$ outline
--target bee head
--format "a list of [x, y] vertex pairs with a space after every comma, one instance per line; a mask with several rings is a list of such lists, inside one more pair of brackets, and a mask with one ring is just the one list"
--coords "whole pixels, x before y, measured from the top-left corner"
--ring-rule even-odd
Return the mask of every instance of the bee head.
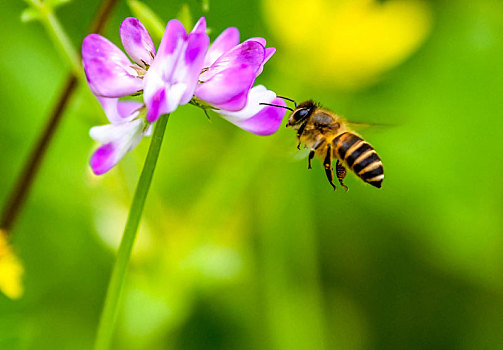
[[298, 129], [311, 115], [317, 106], [312, 100], [308, 100], [299, 104], [295, 110], [291, 114], [286, 125], [286, 126], [294, 129]]

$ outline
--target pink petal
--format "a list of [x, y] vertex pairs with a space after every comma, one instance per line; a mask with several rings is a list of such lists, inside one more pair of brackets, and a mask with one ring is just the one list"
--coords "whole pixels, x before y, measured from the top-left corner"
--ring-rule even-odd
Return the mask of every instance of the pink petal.
[[92, 34], [85, 37], [82, 47], [82, 54], [84, 67], [91, 90], [97, 95], [108, 97], [121, 97], [130, 95], [142, 89], [143, 84], [141, 79], [136, 76], [136, 72], [130, 67], [131, 63], [124, 53], [112, 43], [100, 35]]
[[133, 75], [123, 66], [118, 64], [113, 61], [102, 58], [95, 57], [86, 61], [84, 67], [86, 75], [90, 88], [95, 95], [112, 98], [128, 96], [140, 91], [143, 87], [143, 81], [139, 78]]
[[209, 43], [209, 36], [205, 33], [191, 33], [189, 36], [186, 48], [183, 57], [180, 57], [177, 63], [177, 70], [174, 72], [173, 81], [177, 83], [182, 83], [186, 85], [184, 93], [181, 97], [179, 104], [185, 104], [189, 102], [194, 94], [194, 92], [198, 83], [200, 73], [202, 69], [205, 56]]
[[146, 120], [149, 122], [155, 122], [166, 109], [165, 88], [160, 88], [149, 100], [145, 100], [147, 107]]
[[246, 65], [254, 69], [254, 72], [258, 71], [265, 57], [265, 49], [263, 45], [256, 41], [247, 41], [236, 46], [217, 59], [206, 72], [201, 75], [203, 80], [207, 80], [212, 76], [226, 69], [237, 66]]
[[115, 62], [120, 65], [127, 66], [131, 65], [130, 61], [124, 53], [114, 44], [107, 39], [100, 35], [96, 34], [90, 34], [84, 39], [82, 47], [82, 57], [85, 64], [88, 59], [97, 58], [95, 57], [111, 60]]
[[206, 34], [206, 22], [205, 17], [201, 17], [196, 24], [191, 32], [191, 33], [195, 33]]
[[256, 76], [260, 75], [262, 73], [265, 63], [273, 56], [276, 51], [276, 49], [272, 47], [265, 49], [265, 55], [263, 63], [260, 66], [256, 74]]
[[104, 144], [97, 149], [92, 156], [90, 162], [91, 167], [94, 173], [98, 175], [102, 174], [108, 171], [120, 161], [126, 153], [135, 147], [140, 141], [144, 135], [143, 131], [145, 124], [143, 119], [137, 119], [130, 122], [126, 122], [118, 124], [111, 124], [95, 127], [90, 130], [90, 136], [94, 139]]
[[223, 31], [215, 40], [211, 45], [206, 55], [203, 67], [208, 67], [212, 65], [217, 59], [225, 53], [230, 50], [235, 46], [239, 44], [239, 33], [238, 29], [234, 27], [230, 27]]
[[246, 104], [248, 93], [255, 80], [255, 67], [251, 67], [244, 65], [229, 68], [213, 76], [209, 80], [199, 84], [194, 94], [199, 98], [220, 109], [234, 111], [242, 109]]
[[140, 109], [143, 105], [143, 103], [132, 101], [119, 101], [117, 106], [117, 110], [122, 120], [126, 120], [130, 118], [135, 117]]
[[[224, 115], [221, 115], [232, 123], [245, 130], [252, 133], [264, 136], [275, 133], [279, 127], [285, 114], [285, 109], [278, 107], [266, 106], [256, 114], [249, 118], [245, 119], [229, 118]], [[287, 106], [283, 99], [277, 98], [270, 103], [278, 105]]]
[[258, 42], [263, 46], [265, 47], [266, 45], [266, 39], [265, 39], [261, 37], [255, 37], [251, 38], [245, 41], [254, 41]]
[[138, 110], [142, 107], [143, 103], [132, 101], [119, 101], [118, 98], [106, 98], [98, 96], [97, 97], [104, 110], [107, 117], [111, 123], [118, 123], [126, 121], [135, 117]]
[[147, 106], [147, 120], [152, 121], [157, 120], [162, 113], [166, 113], [167, 109], [166, 102], [166, 89], [170, 87], [172, 80], [172, 74], [176, 71], [178, 59], [186, 46], [187, 34], [182, 24], [177, 20], [171, 20], [168, 23], [156, 56], [144, 77], [144, 100]]
[[160, 44], [158, 52], [149, 71], [153, 68], [160, 73], [163, 80], [168, 80], [171, 76], [179, 56], [183, 50], [187, 39], [187, 34], [184, 27], [178, 20], [175, 19], [168, 22], [167, 26]]
[[209, 44], [209, 39], [205, 31], [205, 21], [203, 16], [196, 26], [195, 30], [188, 35], [179, 21], [173, 20], [169, 22], [158, 52], [144, 79], [144, 99], [148, 108], [147, 120], [154, 121], [162, 114], [174, 111], [179, 104], [185, 104], [189, 102], [197, 85], [205, 54]]
[[122, 43], [125, 50], [131, 58], [134, 61], [141, 67], [145, 68], [151, 64], [155, 54], [155, 47], [151, 38], [148, 32], [141, 22], [137, 18], [127, 17], [122, 23], [120, 29], [120, 34]]
[[117, 144], [113, 143], [109, 143], [101, 146], [94, 152], [90, 160], [90, 165], [93, 171], [96, 175], [100, 175], [107, 172], [117, 164], [120, 158], [116, 157]]

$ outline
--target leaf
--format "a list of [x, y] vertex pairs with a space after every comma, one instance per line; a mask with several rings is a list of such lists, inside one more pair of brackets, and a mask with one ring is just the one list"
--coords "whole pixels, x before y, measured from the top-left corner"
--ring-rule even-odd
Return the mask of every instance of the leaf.
[[40, 12], [36, 9], [31, 7], [23, 10], [20, 17], [22, 22], [25, 23], [40, 19], [41, 17]]
[[160, 41], [163, 35], [166, 24], [165, 22], [161, 20], [159, 16], [149, 7], [143, 3], [139, 1], [135, 0], [129, 0], [128, 5], [133, 13], [143, 24], [146, 27], [150, 34], [156, 41]]

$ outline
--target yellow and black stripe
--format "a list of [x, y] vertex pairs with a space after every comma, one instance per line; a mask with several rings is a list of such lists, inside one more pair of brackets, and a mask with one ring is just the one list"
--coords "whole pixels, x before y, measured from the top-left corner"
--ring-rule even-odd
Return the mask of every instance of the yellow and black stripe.
[[336, 137], [333, 141], [334, 149], [334, 156], [347, 164], [348, 167], [352, 169], [354, 173], [364, 181], [380, 189], [384, 178], [384, 173], [381, 160], [372, 146], [354, 133], [348, 132], [344, 132]]

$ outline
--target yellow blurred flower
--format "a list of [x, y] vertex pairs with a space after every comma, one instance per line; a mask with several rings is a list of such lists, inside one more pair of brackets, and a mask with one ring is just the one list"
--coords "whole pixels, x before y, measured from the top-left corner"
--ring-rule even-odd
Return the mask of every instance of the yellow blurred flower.
[[24, 271], [23, 267], [18, 258], [14, 253], [11, 247], [8, 243], [6, 232], [0, 229], [0, 289], [7, 297], [14, 299], [20, 298], [23, 294], [22, 275]]
[[272, 1], [264, 0], [264, 11], [266, 20], [277, 37], [282, 54], [278, 55], [289, 62], [299, 62], [293, 69], [304, 75], [316, 75], [316, 80], [343, 88], [354, 89], [366, 86], [376, 81], [382, 73], [399, 64], [409, 56], [423, 43], [431, 28], [432, 16], [429, 5], [421, 0], [390, 0], [385, 2], [374, 0], [312, 0], [308, 1], [290, 0], [278, 0]]

